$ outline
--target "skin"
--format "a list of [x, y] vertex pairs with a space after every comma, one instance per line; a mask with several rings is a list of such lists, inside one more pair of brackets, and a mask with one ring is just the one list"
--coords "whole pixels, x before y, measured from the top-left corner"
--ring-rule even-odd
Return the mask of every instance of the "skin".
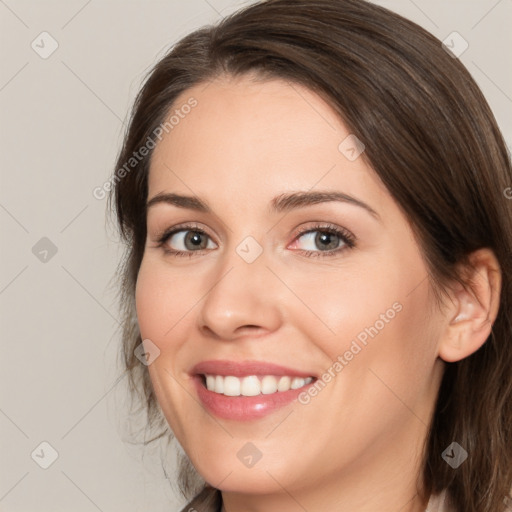
[[[481, 252], [476, 300], [459, 290], [444, 310], [435, 308], [426, 268], [406, 217], [362, 156], [351, 162], [337, 147], [350, 133], [328, 105], [308, 89], [279, 80], [257, 81], [248, 76], [239, 78], [221, 77], [186, 91], [174, 104], [178, 108], [193, 96], [199, 103], [157, 144], [150, 166], [148, 199], [165, 192], [199, 196], [213, 208], [211, 215], [162, 203], [149, 208], [147, 217], [148, 239], [136, 286], [137, 313], [142, 339], [151, 339], [161, 353], [148, 367], [157, 398], [168, 423], [199, 473], [211, 484], [222, 490], [224, 511], [340, 511], [423, 512], [428, 504], [417, 496], [423, 446], [444, 366], [443, 360], [459, 360], [478, 348], [485, 340], [496, 311], [500, 280], [492, 254]], [[321, 376], [365, 328], [371, 326], [397, 302], [402, 308], [307, 406], [296, 402], [256, 421], [240, 422], [212, 417], [200, 403], [188, 372], [196, 363], [208, 359], [270, 361]], [[286, 192], [312, 190], [341, 191], [365, 202], [378, 213], [379, 220], [355, 204], [328, 202], [274, 214], [267, 209], [272, 198]], [[188, 258], [166, 254], [157, 242], [160, 232], [184, 222], [193, 222], [207, 233], [208, 246]], [[297, 239], [298, 227], [313, 227], [316, 222], [344, 227], [356, 237], [356, 246], [330, 256], [306, 234]], [[246, 263], [235, 250], [248, 235], [254, 238], [264, 251], [253, 263]], [[250, 469], [237, 458], [237, 453], [247, 442], [253, 442], [263, 457]], [[191, 252], [195, 249], [183, 245], [182, 233], [167, 241], [167, 247]], [[318, 257], [304, 255], [304, 250], [314, 250]]]

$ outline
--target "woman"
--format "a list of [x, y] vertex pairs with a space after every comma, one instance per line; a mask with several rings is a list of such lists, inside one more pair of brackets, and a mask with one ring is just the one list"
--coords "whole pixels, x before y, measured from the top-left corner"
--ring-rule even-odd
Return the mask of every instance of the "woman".
[[139, 93], [113, 179], [117, 219], [128, 250], [121, 270], [125, 360], [134, 393], [139, 391], [147, 406], [149, 425], [160, 429], [158, 437], [174, 435], [184, 451], [180, 480], [185, 497], [194, 499], [183, 510], [239, 511], [307, 511], [504, 512], [512, 483], [512, 225], [511, 204], [504, 191], [512, 184], [512, 172], [504, 142], [487, 103], [466, 69], [431, 34], [392, 12], [360, 0], [272, 0], [255, 4], [219, 23], [186, 36], [155, 66]]

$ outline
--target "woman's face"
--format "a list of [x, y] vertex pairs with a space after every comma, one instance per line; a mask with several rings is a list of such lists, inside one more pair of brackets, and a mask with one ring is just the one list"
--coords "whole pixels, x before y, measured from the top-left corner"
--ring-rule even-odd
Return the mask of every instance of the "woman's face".
[[[141, 333], [150, 356], [149, 372], [161, 408], [181, 445], [205, 480], [223, 490], [257, 493], [296, 492], [331, 481], [357, 484], [386, 468], [387, 481], [409, 475], [412, 483], [441, 377], [442, 363], [436, 356], [443, 321], [433, 304], [424, 263], [405, 216], [359, 152], [362, 148], [326, 103], [308, 89], [279, 80], [255, 82], [245, 78], [219, 79], [186, 91], [175, 103], [173, 127], [156, 146], [150, 168], [148, 200], [157, 199], [147, 209], [147, 243], [137, 282], [136, 303]], [[188, 200], [172, 200], [170, 194], [195, 198]], [[161, 245], [158, 238], [175, 230]]]

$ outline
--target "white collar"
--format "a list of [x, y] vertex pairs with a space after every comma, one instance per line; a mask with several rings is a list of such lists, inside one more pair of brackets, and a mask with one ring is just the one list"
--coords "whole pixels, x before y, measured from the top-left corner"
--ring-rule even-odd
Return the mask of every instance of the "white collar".
[[436, 495], [431, 495], [425, 512], [449, 512], [447, 508], [445, 503], [446, 499], [446, 490], [443, 490], [440, 494]]

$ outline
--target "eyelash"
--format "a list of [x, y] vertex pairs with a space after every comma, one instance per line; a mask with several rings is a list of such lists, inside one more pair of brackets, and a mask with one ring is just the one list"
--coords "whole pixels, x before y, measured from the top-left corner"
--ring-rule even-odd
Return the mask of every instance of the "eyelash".
[[[305, 228], [300, 229], [293, 241], [308, 233], [318, 231], [332, 235], [338, 236], [345, 245], [342, 247], [329, 251], [297, 250], [308, 257], [328, 257], [335, 256], [344, 251], [355, 247], [356, 237], [346, 229], [340, 228], [332, 224], [319, 224]], [[176, 226], [166, 231], [157, 238], [157, 247], [162, 249], [166, 255], [178, 257], [192, 257], [194, 254], [201, 253], [201, 251], [178, 251], [170, 249], [165, 245], [173, 235], [182, 231], [190, 231], [210, 237], [205, 231], [195, 224], [186, 224]]]

